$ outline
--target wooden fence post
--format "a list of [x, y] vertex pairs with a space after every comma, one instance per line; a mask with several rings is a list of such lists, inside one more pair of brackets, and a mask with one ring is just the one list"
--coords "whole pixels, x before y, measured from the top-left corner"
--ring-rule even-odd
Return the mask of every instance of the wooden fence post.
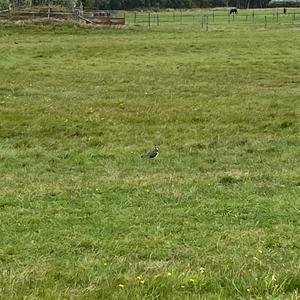
[[206, 31], [208, 31], [208, 14], [206, 17]]
[[48, 13], [47, 16], [49, 20], [50, 18], [51, 11], [50, 4], [48, 4], [48, 5]]
[[160, 22], [159, 18], [159, 14], [157, 14], [157, 26], [159, 26]]
[[83, 5], [81, 1], [79, 9], [79, 15], [83, 15]]
[[264, 19], [264, 25], [266, 31], [267, 28], [267, 16], [265, 16]]
[[148, 16], [148, 26], [150, 29], [151, 25], [151, 16], [149, 11]]
[[134, 23], [136, 26], [137, 18], [137, 14], [138, 13], [134, 12]]
[[9, 14], [9, 18], [11, 18], [12, 14], [12, 10], [13, 8], [11, 3], [9, 3], [8, 10]]

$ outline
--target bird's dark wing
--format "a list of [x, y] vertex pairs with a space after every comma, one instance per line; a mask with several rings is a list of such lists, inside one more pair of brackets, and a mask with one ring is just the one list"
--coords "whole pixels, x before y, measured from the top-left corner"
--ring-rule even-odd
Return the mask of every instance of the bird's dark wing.
[[156, 149], [154, 149], [152, 150], [148, 153], [149, 158], [150, 157], [151, 158], [155, 158], [157, 156], [158, 152]]

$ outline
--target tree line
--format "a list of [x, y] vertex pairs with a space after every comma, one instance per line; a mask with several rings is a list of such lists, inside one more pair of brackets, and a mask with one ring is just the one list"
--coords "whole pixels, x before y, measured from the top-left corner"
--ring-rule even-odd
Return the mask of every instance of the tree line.
[[96, 6], [103, 9], [107, 8], [108, 9], [118, 9], [122, 10], [139, 9], [164, 9], [169, 8], [178, 9], [202, 7], [211, 7], [224, 6], [227, 4], [227, 0], [82, 0], [88, 2], [94, 2]]
[[241, 8], [260, 8], [267, 7], [269, 0], [82, 0], [84, 6], [97, 8], [98, 9], [121, 10], [146, 9], [152, 9], [156, 10], [169, 8], [174, 9], [199, 8], [218, 7], [225, 7], [229, 6]]
[[71, 7], [78, 6], [82, 3], [84, 9], [111, 10], [127, 10], [148, 9], [152, 10], [169, 9], [178, 9], [201, 8], [224, 7], [253, 8], [262, 8], [267, 6], [270, 0], [0, 0], [0, 8], [2, 8], [9, 5], [9, 3], [19, 5], [27, 5], [31, 6], [42, 5], [60, 5], [66, 7]]

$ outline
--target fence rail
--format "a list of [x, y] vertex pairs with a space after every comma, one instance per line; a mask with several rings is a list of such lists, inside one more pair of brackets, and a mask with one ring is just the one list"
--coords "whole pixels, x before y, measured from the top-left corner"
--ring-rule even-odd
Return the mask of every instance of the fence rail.
[[43, 8], [24, 9], [20, 10], [10, 9], [0, 11], [0, 20], [9, 20], [13, 21], [20, 20], [26, 21], [27, 20], [37, 20], [47, 18], [47, 19], [52, 19], [75, 20], [81, 22], [97, 25], [108, 25], [112, 26], [119, 25], [125, 25], [125, 18], [117, 15], [112, 15], [107, 13], [103, 11], [83, 11], [82, 9], [66, 10], [58, 10], [54, 8], [48, 7], [41, 7]]
[[158, 12], [126, 12], [126, 22], [128, 25], [141, 26], [146, 26], [153, 29], [161, 27], [175, 28], [183, 30], [185, 29], [200, 28], [204, 30], [213, 30], [233, 28], [237, 27], [250, 28], [263, 28], [265, 29], [278, 26], [300, 26], [300, 9], [294, 9], [290, 8], [288, 13], [284, 13], [282, 9], [249, 9], [241, 10], [236, 14], [229, 15], [228, 10], [208, 10], [188, 11]]

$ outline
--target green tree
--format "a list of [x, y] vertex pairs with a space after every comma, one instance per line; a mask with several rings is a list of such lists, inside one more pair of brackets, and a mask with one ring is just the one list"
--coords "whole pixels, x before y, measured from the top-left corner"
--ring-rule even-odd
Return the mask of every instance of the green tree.
[[0, 9], [7, 9], [9, 4], [9, 0], [0, 0]]

